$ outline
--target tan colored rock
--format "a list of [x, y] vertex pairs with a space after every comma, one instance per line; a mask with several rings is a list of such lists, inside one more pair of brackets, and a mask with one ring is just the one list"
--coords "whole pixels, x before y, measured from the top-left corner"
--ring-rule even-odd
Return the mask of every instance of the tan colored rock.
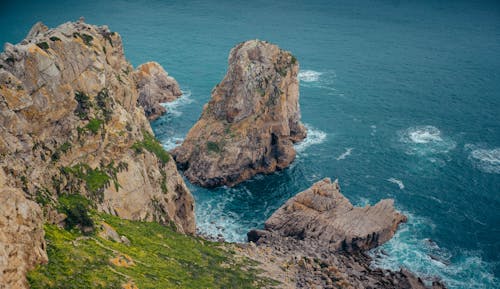
[[[153, 153], [143, 148], [139, 154], [134, 147], [153, 132], [142, 108], [137, 105], [139, 95], [132, 67], [125, 57], [120, 35], [104, 26], [100, 27], [81, 22], [75, 23], [65, 23], [51, 30], [39, 22], [34, 26], [26, 40], [16, 45], [7, 44], [0, 55], [0, 166], [8, 175], [7, 184], [12, 187], [22, 188], [26, 195], [33, 199], [41, 191], [49, 191], [53, 196], [65, 192], [82, 193], [96, 202], [99, 209], [125, 218], [169, 223], [173, 221], [181, 232], [194, 233], [193, 199], [172, 161], [164, 163]], [[90, 188], [86, 180], [67, 170], [83, 164], [87, 174], [91, 171], [105, 173], [110, 180], [96, 188]], [[147, 64], [143, 70], [149, 72], [154, 79], [160, 74], [155, 65]], [[156, 85], [161, 88], [163, 83], [156, 80]]]
[[3, 171], [0, 169], [0, 288], [29, 288], [25, 275], [30, 270], [39, 264], [47, 263], [48, 259], [45, 250], [46, 246], [44, 238], [43, 223], [43, 217], [41, 209], [36, 203], [25, 198], [23, 192], [18, 189], [4, 186], [4, 178]]
[[154, 120], [166, 112], [166, 109], [160, 104], [162, 103], [174, 101], [182, 95], [179, 85], [175, 79], [169, 75], [161, 66], [161, 65], [155, 62], [149, 62], [139, 66], [134, 73], [137, 85], [137, 88], [139, 93], [138, 102], [144, 109], [149, 120]]
[[298, 74], [298, 62], [292, 54], [264, 41], [252, 40], [237, 45], [230, 51], [228, 72], [222, 81], [213, 89], [211, 100], [205, 105], [200, 119], [190, 130], [181, 146], [173, 150], [173, 154], [179, 167], [184, 170], [185, 176], [193, 183], [207, 187], [226, 185], [233, 186], [259, 173], [270, 173], [288, 167], [295, 157], [293, 144], [305, 138], [306, 130], [300, 121]]
[[326, 245], [331, 250], [340, 250], [350, 252], [369, 250], [382, 244], [390, 239], [394, 234], [399, 224], [406, 221], [406, 217], [394, 209], [394, 200], [390, 199], [383, 200], [373, 206], [355, 207], [341, 194], [338, 183], [326, 178], [314, 184], [311, 188], [298, 194], [289, 200], [272, 215], [265, 223], [266, 230], [277, 232], [281, 235], [292, 237], [303, 240], [313, 240]]

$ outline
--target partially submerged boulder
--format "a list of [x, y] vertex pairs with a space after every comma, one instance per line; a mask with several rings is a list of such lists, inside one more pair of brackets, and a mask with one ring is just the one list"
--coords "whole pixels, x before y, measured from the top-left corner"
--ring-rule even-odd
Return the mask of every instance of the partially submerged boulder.
[[291, 53], [265, 41], [251, 40], [237, 45], [230, 51], [228, 72], [222, 81], [213, 89], [211, 100], [204, 107], [201, 117], [188, 133], [183, 144], [172, 151], [179, 168], [185, 171], [185, 176], [193, 183], [206, 187], [214, 187], [224, 185], [233, 186], [260, 173], [270, 173], [288, 167], [296, 155], [293, 144], [305, 138], [306, 130], [300, 121], [298, 70], [298, 62]]

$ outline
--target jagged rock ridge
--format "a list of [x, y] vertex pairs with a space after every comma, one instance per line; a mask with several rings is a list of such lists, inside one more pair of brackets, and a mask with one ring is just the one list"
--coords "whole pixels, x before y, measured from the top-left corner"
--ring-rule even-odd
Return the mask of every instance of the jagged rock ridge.
[[259, 173], [270, 173], [287, 167], [296, 158], [293, 144], [305, 138], [307, 132], [300, 121], [298, 74], [298, 62], [292, 54], [281, 49], [277, 46], [263, 41], [252, 40], [237, 45], [230, 51], [228, 72], [222, 81], [213, 89], [211, 100], [204, 107], [201, 117], [187, 135], [183, 144], [172, 151], [178, 165], [184, 172], [186, 177], [193, 183], [207, 187], [226, 185], [232, 186], [250, 178]]

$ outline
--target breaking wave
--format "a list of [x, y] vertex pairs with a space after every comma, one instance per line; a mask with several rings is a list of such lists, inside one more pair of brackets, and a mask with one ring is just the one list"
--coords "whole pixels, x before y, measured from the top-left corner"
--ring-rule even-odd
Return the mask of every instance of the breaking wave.
[[404, 183], [400, 180], [392, 177], [386, 180], [392, 183], [397, 184], [402, 191], [405, 188]]
[[299, 70], [298, 76], [299, 80], [305, 82], [317, 82], [322, 74], [323, 73], [312, 70], [301, 70], [300, 72]]
[[190, 98], [191, 96], [191, 91], [189, 90], [180, 90], [182, 91], [182, 95], [177, 99], [171, 102], [163, 103], [160, 104], [167, 109], [167, 114], [177, 117], [181, 115], [182, 115], [182, 111], [179, 109], [184, 105], [192, 103], [194, 101]]
[[405, 213], [408, 217], [408, 223], [401, 225], [394, 237], [383, 245], [370, 251], [369, 254], [373, 259], [371, 266], [394, 270], [398, 270], [402, 267], [406, 268], [420, 276], [429, 286], [434, 280], [439, 279], [443, 280], [448, 288], [462, 289], [471, 288], [485, 289], [490, 288], [496, 288], [500, 285], [498, 280], [493, 273], [492, 264], [485, 261], [481, 258], [480, 252], [465, 251], [461, 250], [455, 254], [445, 248], [441, 248], [438, 244], [431, 239], [419, 236], [419, 232], [425, 231], [426, 228], [433, 228], [436, 226], [429, 220], [424, 218], [416, 217], [411, 214]]
[[326, 140], [327, 134], [324, 132], [320, 130], [316, 129], [311, 126], [307, 124], [304, 125], [307, 129], [307, 137], [303, 140], [295, 145], [295, 150], [299, 153], [303, 152], [310, 146], [322, 143]]
[[488, 149], [484, 148], [480, 148], [476, 146], [470, 144], [465, 146], [466, 149], [470, 150], [469, 157], [468, 157], [475, 167], [480, 170], [487, 173], [500, 174], [500, 148]]
[[[440, 130], [433, 126], [427, 125], [425, 126], [415, 126], [399, 132], [399, 140], [406, 145], [406, 153], [412, 155], [418, 155], [423, 156], [430, 155], [447, 153], [456, 147], [456, 143], [452, 140], [443, 136]], [[431, 161], [435, 160], [433, 157]]]

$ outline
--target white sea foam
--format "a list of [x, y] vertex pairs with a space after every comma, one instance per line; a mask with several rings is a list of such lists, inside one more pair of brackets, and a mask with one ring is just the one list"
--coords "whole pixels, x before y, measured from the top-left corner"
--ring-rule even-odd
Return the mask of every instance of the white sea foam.
[[327, 134], [324, 132], [320, 130], [316, 129], [311, 126], [307, 124], [304, 125], [307, 129], [307, 137], [302, 141], [298, 143], [294, 146], [296, 151], [299, 153], [303, 152], [309, 147], [312, 145], [320, 144], [326, 140]]
[[165, 150], [169, 151], [182, 144], [182, 143], [184, 139], [181, 137], [176, 137], [174, 136], [162, 141], [162, 144]]
[[351, 153], [353, 149], [354, 148], [346, 148], [345, 152], [340, 155], [335, 159], [338, 160], [342, 160], [349, 156], [350, 154], [351, 156]]
[[441, 131], [435, 127], [433, 126], [416, 126], [418, 127], [413, 127], [408, 129], [407, 132], [409, 139], [415, 143], [421, 143], [423, 144], [431, 142], [440, 142], [444, 139], [441, 138]]
[[167, 109], [167, 114], [177, 117], [181, 115], [182, 115], [182, 111], [180, 109], [181, 107], [191, 103], [194, 101], [190, 98], [191, 94], [191, 90], [182, 90], [182, 95], [177, 99], [171, 102], [163, 103], [160, 104]]
[[430, 284], [437, 277], [443, 280], [448, 288], [464, 289], [469, 288], [499, 288], [500, 283], [493, 273], [492, 264], [482, 260], [480, 252], [460, 251], [455, 255], [445, 248], [441, 248], [438, 244], [431, 240], [422, 236], [418, 233], [430, 227], [434, 228], [435, 226], [430, 220], [412, 215], [412, 214], [405, 212], [403, 213], [408, 216], [408, 223], [401, 225], [394, 237], [385, 244], [370, 251], [369, 253], [373, 259], [371, 266], [398, 271], [402, 267], [406, 268], [422, 277], [425, 283]]
[[392, 177], [386, 180], [392, 183], [397, 184], [402, 191], [405, 188], [404, 183], [400, 180]]
[[317, 82], [322, 74], [323, 73], [312, 70], [300, 70], [298, 74], [298, 77], [300, 81], [307, 82]]
[[436, 162], [436, 158], [431, 156], [437, 154], [445, 154], [456, 147], [456, 144], [453, 140], [442, 135], [441, 131], [436, 126], [425, 125], [427, 126], [415, 126], [399, 132], [400, 142], [405, 144], [407, 154], [425, 156], [429, 156], [429, 160], [432, 162]]
[[470, 150], [469, 159], [477, 169], [487, 173], [500, 174], [500, 148], [489, 149], [469, 144], [464, 147], [469, 150]]

